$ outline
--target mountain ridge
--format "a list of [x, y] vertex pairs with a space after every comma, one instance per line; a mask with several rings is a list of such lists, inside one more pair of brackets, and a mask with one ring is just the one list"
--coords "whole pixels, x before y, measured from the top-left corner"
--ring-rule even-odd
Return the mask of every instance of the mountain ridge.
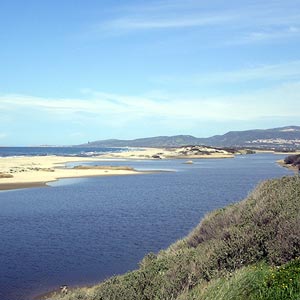
[[200, 138], [190, 135], [160, 136], [133, 139], [131, 140], [111, 139], [94, 141], [75, 146], [94, 147], [176, 147], [190, 145], [203, 145], [217, 147], [240, 147], [270, 149], [280, 149], [293, 150], [300, 149], [300, 126], [296, 126], [288, 126], [266, 129], [257, 129], [241, 131], [230, 131], [222, 135], [216, 135], [206, 138]]

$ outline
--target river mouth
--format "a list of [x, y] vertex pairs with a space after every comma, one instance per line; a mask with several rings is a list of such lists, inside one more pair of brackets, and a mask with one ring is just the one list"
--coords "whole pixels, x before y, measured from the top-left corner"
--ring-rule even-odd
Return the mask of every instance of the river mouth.
[[38, 188], [5, 192], [0, 193], [0, 228], [3, 242], [0, 247], [0, 298], [12, 300], [28, 300], [66, 284], [70, 286], [79, 286], [98, 282], [110, 276], [123, 273], [136, 268], [138, 263], [146, 253], [159, 251], [187, 234], [195, 227], [206, 212], [243, 199], [260, 180], [293, 173], [275, 164], [281, 156], [270, 154], [257, 154], [237, 157], [233, 159], [197, 160], [191, 165], [183, 164], [183, 160], [176, 160], [117, 162], [138, 169], [148, 169], [175, 170], [176, 172], [151, 173], [140, 176], [123, 176], [62, 180], [51, 188]]

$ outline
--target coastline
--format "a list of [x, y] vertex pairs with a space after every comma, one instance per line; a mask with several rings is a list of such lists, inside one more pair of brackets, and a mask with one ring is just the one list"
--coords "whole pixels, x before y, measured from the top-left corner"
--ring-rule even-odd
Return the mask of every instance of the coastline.
[[32, 188], [39, 187], [47, 187], [47, 186], [46, 182], [38, 182], [34, 183], [1, 183], [0, 186], [0, 192], [3, 191], [13, 190], [20, 189]]
[[296, 173], [300, 172], [298, 171], [298, 167], [296, 166], [292, 166], [294, 165], [284, 163], [284, 160], [278, 160], [276, 161], [279, 166], [280, 164], [280, 166], [288, 169], [295, 172]]
[[[233, 158], [235, 155], [224, 150], [202, 147], [198, 147], [160, 148], [142, 148], [116, 153], [112, 152], [93, 157], [79, 157], [57, 156], [52, 155], [48, 156], [26, 156], [0, 157], [0, 191], [27, 188], [47, 186], [47, 183], [66, 178], [79, 178], [101, 176], [132, 175], [144, 174], [150, 172], [139, 171], [127, 166], [120, 167], [116, 165], [118, 160], [126, 161], [135, 160], [179, 159], [210, 159]], [[99, 162], [97, 166], [80, 167], [80, 163], [86, 162]], [[111, 161], [113, 166], [101, 166], [101, 161]], [[74, 162], [79, 164], [72, 168], [67, 168], [65, 164]]]
[[80, 164], [86, 162], [97, 162], [101, 163], [101, 158], [97, 157], [87, 158], [56, 156], [25, 156], [21, 157], [4, 157], [0, 158], [0, 175], [3, 175], [0, 179], [0, 190], [8, 190], [24, 188], [38, 187], [47, 186], [47, 183], [66, 178], [78, 178], [100, 176], [131, 175], [141, 174], [146, 173], [137, 171], [132, 168], [126, 167], [104, 166], [100, 168], [91, 167], [79, 168], [67, 168], [65, 164], [72, 162]]
[[[61, 291], [58, 289], [54, 289], [50, 291], [45, 293], [39, 294], [34, 296], [34, 299], [47, 299], [51, 298], [51, 295], [56, 292], [56, 293]], [[81, 158], [80, 161], [84, 162], [84, 161], [88, 162], [89, 161], [96, 161], [100, 163], [102, 162], [100, 161], [111, 161], [108, 159], [103, 159], [102, 155], [101, 157], [89, 158]], [[59, 157], [60, 160], [64, 160], [64, 162], [58, 163], [57, 164], [58, 167], [63, 167], [66, 162], [66, 159], [69, 160], [68, 162], [72, 161], [74, 162], [78, 162], [79, 157], [73, 158], [63, 157]], [[79, 286], [70, 286], [69, 289], [71, 292], [74, 288], [75, 289]], [[82, 286], [84, 287], [88, 287], [90, 285], [88, 284], [86, 285]], [[40, 184], [40, 186], [44, 186], [47, 184]], [[116, 161], [117, 160], [113, 160], [114, 164]], [[46, 159], [47, 159], [47, 157], [43, 157]], [[0, 157], [0, 161], [1, 163], [1, 159]], [[12, 158], [15, 159], [15, 157]], [[27, 186], [30, 187], [32, 186]]]

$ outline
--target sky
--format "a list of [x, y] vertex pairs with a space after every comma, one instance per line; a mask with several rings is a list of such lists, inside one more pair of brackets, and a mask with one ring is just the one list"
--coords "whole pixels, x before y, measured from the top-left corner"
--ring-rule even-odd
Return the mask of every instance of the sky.
[[300, 0], [272, 0], [268, 1], [248, 0], [239, 1], [203, 0], [139, 0], [84, 0], [0, 0], [0, 146], [69, 145], [110, 138], [129, 139], [153, 136], [187, 134], [202, 138], [232, 130], [261, 129], [300, 124]]

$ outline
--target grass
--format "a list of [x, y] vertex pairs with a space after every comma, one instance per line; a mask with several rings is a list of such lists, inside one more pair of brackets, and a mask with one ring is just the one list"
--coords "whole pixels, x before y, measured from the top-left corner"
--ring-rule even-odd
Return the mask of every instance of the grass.
[[255, 264], [238, 270], [233, 273], [218, 279], [213, 280], [208, 284], [203, 284], [196, 287], [187, 294], [183, 296], [179, 299], [184, 300], [248, 300], [298, 300], [300, 297], [300, 262], [299, 258], [279, 267], [272, 267], [264, 263]]
[[90, 288], [72, 290], [66, 296], [56, 295], [54, 299], [74, 300], [78, 299], [89, 300], [167, 300], [176, 299], [180, 300], [203, 299], [225, 300], [232, 299], [299, 299], [299, 267], [300, 243], [300, 176], [292, 176], [263, 182], [250, 194], [248, 198], [236, 204], [215, 211], [207, 215], [191, 234], [157, 254], [150, 253], [141, 261], [139, 269], [121, 276], [113, 277], [102, 283]]

